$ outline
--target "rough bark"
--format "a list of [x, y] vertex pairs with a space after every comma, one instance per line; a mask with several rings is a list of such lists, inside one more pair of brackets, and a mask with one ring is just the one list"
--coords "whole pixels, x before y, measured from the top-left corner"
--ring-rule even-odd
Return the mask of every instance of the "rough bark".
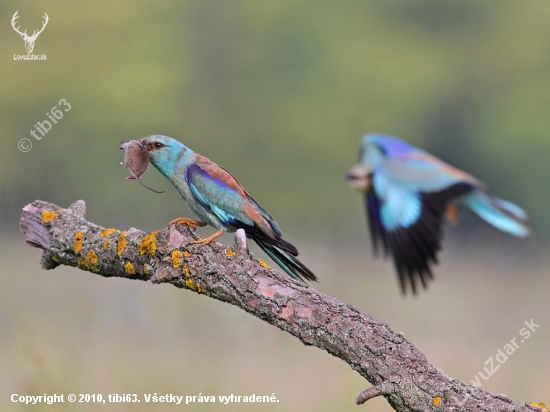
[[373, 385], [359, 395], [355, 403], [360, 404], [377, 396], [384, 396], [396, 411], [539, 411], [544, 410], [511, 399], [503, 395], [495, 395], [476, 387], [450, 377], [430, 364], [422, 353], [401, 334], [395, 333], [389, 327], [343, 302], [339, 301], [272, 269], [248, 252], [244, 231], [237, 232], [235, 245], [231, 247], [215, 242], [206, 246], [190, 245], [196, 236], [188, 226], [174, 226], [150, 233], [132, 228], [126, 231], [107, 229], [84, 220], [85, 202], [77, 201], [67, 209], [39, 200], [25, 206], [21, 220], [21, 231], [25, 234], [27, 243], [44, 250], [41, 262], [43, 269], [52, 269], [59, 265], [73, 266], [106, 277], [122, 277], [159, 283], [164, 282], [232, 304], [293, 335], [307, 345], [314, 345], [343, 360]]

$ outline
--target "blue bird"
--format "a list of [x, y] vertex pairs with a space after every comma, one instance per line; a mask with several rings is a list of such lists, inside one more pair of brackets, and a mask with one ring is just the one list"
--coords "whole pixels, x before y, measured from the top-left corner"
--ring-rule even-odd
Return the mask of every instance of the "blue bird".
[[474, 177], [449, 165], [430, 154], [398, 138], [379, 134], [367, 134], [362, 138], [361, 145], [360, 163], [349, 170], [347, 177], [350, 186], [364, 192], [371, 237], [375, 256], [382, 247], [386, 256], [391, 255], [397, 271], [402, 292], [406, 293], [407, 278], [415, 295], [418, 279], [426, 289], [428, 280], [433, 279], [430, 264], [437, 263], [437, 252], [441, 250], [442, 228], [445, 216], [455, 223], [458, 204], [464, 204], [486, 221], [502, 231], [521, 237], [527, 236], [530, 232], [525, 211], [510, 202], [488, 195], [484, 184]]
[[[210, 225], [218, 230], [214, 234], [204, 239], [200, 239], [192, 243], [203, 245], [210, 243], [225, 232], [234, 232], [240, 228], [244, 229], [248, 237], [252, 239], [288, 274], [295, 279], [302, 280], [316, 281], [317, 277], [296, 258], [298, 251], [295, 246], [284, 240], [276, 221], [263, 207], [247, 193], [241, 185], [228, 171], [201, 155], [194, 152], [179, 141], [163, 135], [152, 135], [137, 141], [142, 149], [147, 152], [149, 161], [172, 183], [191, 211], [197, 215], [201, 220], [181, 218], [173, 220], [170, 224], [186, 224], [192, 227]], [[135, 166], [140, 170], [137, 176], [145, 170], [146, 165]]]

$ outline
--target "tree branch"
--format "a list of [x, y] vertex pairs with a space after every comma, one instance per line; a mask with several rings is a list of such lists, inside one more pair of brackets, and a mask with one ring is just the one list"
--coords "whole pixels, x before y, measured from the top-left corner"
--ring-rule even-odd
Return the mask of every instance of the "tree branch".
[[451, 378], [430, 364], [422, 353], [401, 334], [394, 333], [389, 327], [347, 304], [322, 293], [272, 269], [248, 252], [244, 231], [237, 232], [235, 246], [231, 247], [215, 242], [206, 246], [190, 245], [196, 234], [186, 226], [172, 226], [149, 234], [133, 228], [127, 230], [106, 229], [84, 220], [85, 202], [78, 201], [65, 210], [53, 204], [38, 200], [24, 207], [21, 222], [21, 230], [26, 236], [27, 244], [44, 249], [41, 264], [44, 269], [52, 269], [59, 265], [73, 266], [106, 277], [122, 277], [160, 283], [169, 283], [232, 304], [293, 335], [307, 345], [314, 345], [343, 360], [374, 386], [361, 393], [355, 403], [360, 404], [377, 396], [384, 396], [396, 411], [539, 411], [543, 410], [511, 399], [503, 395], [494, 395], [479, 388]]

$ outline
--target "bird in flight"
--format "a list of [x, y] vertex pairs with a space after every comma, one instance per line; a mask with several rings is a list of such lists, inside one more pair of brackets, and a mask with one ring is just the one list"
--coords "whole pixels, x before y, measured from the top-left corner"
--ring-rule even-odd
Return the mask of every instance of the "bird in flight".
[[530, 232], [525, 211], [512, 203], [487, 194], [483, 183], [474, 177], [444, 162], [432, 155], [398, 138], [380, 134], [367, 134], [361, 140], [360, 163], [350, 169], [347, 176], [350, 186], [364, 193], [371, 238], [375, 255], [382, 249], [385, 255], [392, 257], [397, 271], [402, 293], [406, 294], [408, 283], [415, 295], [418, 281], [427, 289], [427, 282], [433, 278], [430, 265], [437, 262], [437, 252], [441, 250], [442, 230], [445, 216], [452, 222], [456, 222], [458, 204], [465, 205], [487, 222], [504, 232], [520, 237], [526, 237]]
[[206, 238], [197, 240], [191, 243], [202, 245], [210, 243], [225, 232], [234, 232], [240, 228], [245, 230], [247, 237], [252, 239], [288, 274], [295, 279], [302, 280], [316, 281], [317, 277], [302, 263], [296, 258], [298, 251], [296, 247], [282, 238], [282, 234], [275, 219], [253, 198], [248, 194], [237, 180], [226, 170], [202, 155], [194, 152], [179, 141], [163, 135], [152, 135], [142, 139], [122, 142], [120, 148], [125, 150], [125, 161], [122, 166], [129, 168], [132, 174], [128, 179], [135, 179], [142, 183], [139, 178], [150, 162], [172, 183], [190, 210], [196, 214], [200, 220], [181, 218], [173, 220], [170, 224], [186, 224], [192, 227], [211, 225], [218, 231]]

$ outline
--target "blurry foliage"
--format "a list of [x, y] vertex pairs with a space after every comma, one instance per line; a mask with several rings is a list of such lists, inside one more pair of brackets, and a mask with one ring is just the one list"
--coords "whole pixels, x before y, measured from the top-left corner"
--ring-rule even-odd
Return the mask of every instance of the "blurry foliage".
[[[547, 1], [475, 0], [359, 1], [212, 1], [143, 1], [40, 3], [5, 1], [0, 4], [3, 65], [0, 70], [3, 80], [0, 107], [5, 119], [0, 124], [3, 148], [0, 152], [0, 201], [3, 228], [16, 229], [21, 206], [39, 197], [65, 206], [79, 198], [86, 199], [92, 214], [87, 217], [103, 225], [134, 226], [151, 229], [187, 212], [167, 182], [151, 168], [143, 179], [168, 193], [157, 197], [132, 182], [125, 182], [118, 142], [155, 133], [168, 134], [232, 171], [254, 197], [276, 216], [284, 229], [292, 224], [312, 232], [319, 226], [346, 231], [362, 218], [360, 197], [347, 188], [342, 175], [356, 161], [359, 137], [368, 130], [398, 135], [465, 169], [488, 183], [493, 193], [521, 204], [531, 215], [537, 233], [550, 234], [550, 193], [548, 189], [550, 145], [550, 5]], [[14, 11], [19, 9], [22, 28], [39, 27], [44, 11], [51, 20], [36, 42], [35, 53], [49, 56], [45, 62], [13, 61], [12, 54], [24, 54], [23, 42], [9, 24]], [[26, 154], [16, 149], [18, 140], [29, 135], [29, 131], [63, 97], [72, 104], [72, 110]]]

